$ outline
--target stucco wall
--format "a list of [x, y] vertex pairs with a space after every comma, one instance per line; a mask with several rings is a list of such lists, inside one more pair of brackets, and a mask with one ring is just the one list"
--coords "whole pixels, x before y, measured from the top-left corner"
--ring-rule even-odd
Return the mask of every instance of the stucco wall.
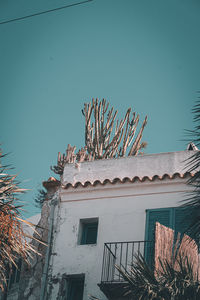
[[[61, 190], [61, 201], [55, 213], [54, 226], [54, 237], [50, 268], [52, 275], [50, 279], [51, 285], [51, 294], [48, 299], [57, 299], [59, 284], [59, 280], [64, 273], [65, 275], [85, 273], [85, 277], [84, 300], [88, 299], [89, 294], [106, 299], [97, 286], [101, 279], [101, 272], [104, 243], [114, 241], [136, 241], [145, 239], [145, 231], [146, 209], [154, 208], [173, 207], [178, 205], [180, 200], [185, 197], [185, 193], [188, 188], [185, 184], [186, 179], [174, 178], [176, 179], [167, 179], [151, 181], [128, 183], [107, 184], [104, 186], [99, 185], [95, 187], [92, 186], [84, 188], [80, 187], [76, 189], [72, 188]], [[78, 245], [79, 220], [86, 218], [94, 218], [99, 217], [98, 237], [96, 245]]]

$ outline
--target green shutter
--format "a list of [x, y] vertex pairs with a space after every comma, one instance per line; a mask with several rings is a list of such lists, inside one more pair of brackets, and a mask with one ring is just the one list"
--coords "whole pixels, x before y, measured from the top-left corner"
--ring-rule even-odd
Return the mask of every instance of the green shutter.
[[175, 223], [174, 227], [176, 236], [179, 231], [182, 235], [183, 234], [187, 232], [190, 225], [191, 221], [189, 214], [190, 214], [189, 210], [186, 208], [180, 208], [178, 207], [174, 209], [175, 213], [174, 212]]
[[172, 210], [170, 209], [161, 209], [159, 210], [148, 210], [147, 213], [148, 217], [147, 218], [147, 232], [146, 239], [152, 241], [154, 240], [155, 236], [155, 223], [158, 222], [163, 225], [168, 227], [172, 227]]
[[155, 247], [154, 243], [155, 237], [155, 223], [158, 222], [163, 225], [168, 227], [172, 227], [172, 209], [168, 208], [170, 209], [159, 209], [147, 210], [146, 229], [146, 240], [151, 241], [151, 243], [148, 242], [145, 246], [145, 251], [144, 256], [149, 266], [152, 267], [154, 262], [154, 251]]

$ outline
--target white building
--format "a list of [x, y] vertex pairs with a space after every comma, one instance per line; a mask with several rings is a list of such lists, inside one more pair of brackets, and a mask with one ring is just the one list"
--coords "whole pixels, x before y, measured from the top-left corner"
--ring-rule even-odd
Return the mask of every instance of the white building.
[[[187, 225], [183, 220], [183, 210], [177, 208], [187, 196], [188, 188], [187, 181], [193, 174], [188, 173], [186, 167], [186, 160], [195, 152], [186, 150], [180, 152], [164, 153], [114, 159], [100, 160], [89, 162], [66, 164], [60, 186], [54, 196], [51, 207], [49, 227], [49, 241], [43, 273], [40, 299], [53, 300], [57, 299], [78, 300], [87, 300], [89, 293], [103, 300], [108, 299], [120, 299], [120, 295], [112, 295], [112, 285], [121, 285], [119, 275], [114, 268], [115, 263], [127, 267], [131, 263], [132, 255], [138, 251], [143, 254], [150, 262], [153, 256], [151, 244], [153, 240], [154, 225], [157, 221], [178, 231], [184, 230]], [[47, 189], [53, 185], [51, 180], [43, 184]]]

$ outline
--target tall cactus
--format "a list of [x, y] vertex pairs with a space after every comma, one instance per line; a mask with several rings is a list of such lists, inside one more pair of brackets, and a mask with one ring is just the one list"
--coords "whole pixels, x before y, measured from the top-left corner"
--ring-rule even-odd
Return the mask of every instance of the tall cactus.
[[[118, 111], [114, 111], [113, 107], [108, 110], [109, 104], [104, 98], [102, 101], [95, 100], [93, 99], [91, 103], [84, 105], [84, 111], [82, 111], [85, 117], [85, 144], [87, 148], [87, 152], [95, 159], [100, 159], [116, 157], [121, 157], [125, 156], [128, 149], [129, 148], [128, 156], [137, 155], [140, 149], [144, 147], [146, 144], [141, 142], [141, 140], [144, 128], [147, 122], [147, 117], [146, 117], [139, 132], [134, 141], [135, 134], [138, 124], [139, 120], [139, 116], [135, 112], [131, 114], [131, 108], [128, 109], [123, 119], [117, 121], [116, 118]], [[93, 116], [93, 122], [91, 121]]]
[[135, 138], [136, 131], [139, 121], [139, 116], [134, 111], [131, 115], [131, 108], [128, 109], [123, 119], [120, 120], [116, 119], [118, 111], [114, 111], [114, 108], [109, 109], [109, 103], [104, 99], [100, 101], [97, 99], [92, 99], [91, 103], [85, 103], [82, 112], [85, 118], [85, 147], [80, 149], [76, 155], [75, 152], [76, 147], [72, 147], [69, 143], [65, 154], [58, 153], [58, 161], [56, 166], [50, 167], [54, 172], [61, 175], [63, 173], [64, 165], [68, 163], [87, 161], [91, 161], [97, 159], [104, 159], [118, 157], [125, 157], [128, 150], [128, 156], [133, 156], [138, 154], [140, 150], [146, 146], [146, 142], [141, 142], [143, 131], [147, 123], [147, 116], [146, 116], [136, 137]]

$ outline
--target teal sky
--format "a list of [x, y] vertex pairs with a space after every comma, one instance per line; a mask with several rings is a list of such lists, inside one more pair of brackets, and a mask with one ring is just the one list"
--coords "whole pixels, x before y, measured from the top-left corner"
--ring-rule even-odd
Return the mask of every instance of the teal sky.
[[[132, 107], [143, 119], [148, 114], [148, 122], [143, 139], [149, 143], [145, 153], [155, 153], [184, 150], [186, 146], [184, 129], [193, 129], [191, 110], [197, 98], [197, 93], [200, 89], [200, 0], [93, 0], [92, 2], [24, 20], [0, 25], [0, 46], [1, 126], [0, 140], [4, 152], [11, 152], [7, 161], [12, 163], [22, 182], [21, 186], [31, 189], [22, 199], [26, 202], [27, 216], [39, 212], [33, 205], [33, 198], [42, 181], [55, 174], [50, 171], [50, 166], [56, 163], [58, 151], [64, 152], [68, 143], [80, 147], [84, 145], [84, 119], [80, 111], [84, 102], [89, 102], [92, 97], [105, 98], [119, 111], [119, 116], [123, 116], [127, 108]], [[2, 21], [69, 4], [80, 1], [30, 0], [0, 0], [0, 20]]]

